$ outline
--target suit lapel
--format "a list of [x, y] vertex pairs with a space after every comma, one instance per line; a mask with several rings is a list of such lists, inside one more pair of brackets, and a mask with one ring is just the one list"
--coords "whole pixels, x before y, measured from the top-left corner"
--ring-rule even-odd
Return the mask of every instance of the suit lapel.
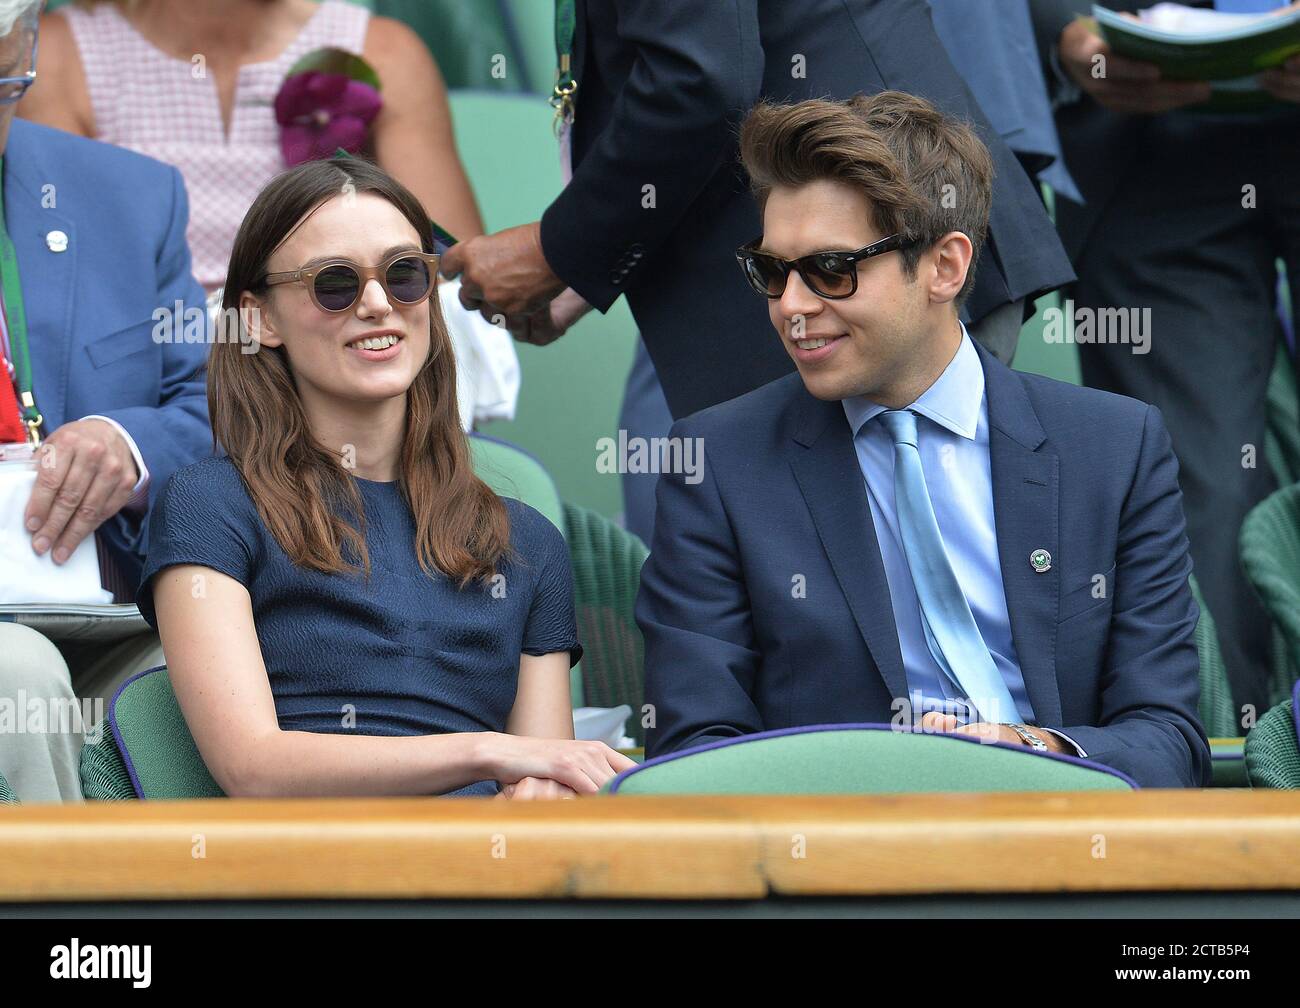
[[[24, 122], [13, 120], [4, 156], [4, 218], [18, 260], [32, 366], [33, 390], [45, 420], [42, 430], [45, 435], [65, 421], [66, 394], [78, 240], [72, 219], [57, 212], [58, 189], [53, 183], [55, 175], [46, 171], [39, 158], [39, 148]], [[46, 238], [53, 231], [62, 231], [67, 237], [67, 250], [55, 253]]]
[[908, 696], [908, 688], [887, 583], [869, 506], [848, 423], [840, 403], [818, 401], [800, 386], [797, 392], [802, 413], [796, 425], [791, 465], [820, 539], [861, 634], [892, 695], [895, 699]]
[[[1051, 725], [1060, 723], [1061, 710], [1055, 663], [1056, 625], [1060, 587], [1059, 488], [1059, 460], [1055, 452], [1041, 447], [1046, 438], [1020, 378], [977, 345], [984, 368], [989, 421], [991, 475], [999, 557], [1012, 634], [1028, 696], [1039, 724]], [[1031, 553], [1040, 548], [1051, 553], [1051, 567], [1040, 574], [1030, 562]]]

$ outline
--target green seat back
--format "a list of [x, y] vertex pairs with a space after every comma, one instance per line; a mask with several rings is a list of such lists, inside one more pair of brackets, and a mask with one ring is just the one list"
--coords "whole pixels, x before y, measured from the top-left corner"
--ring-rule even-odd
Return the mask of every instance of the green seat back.
[[8, 783], [4, 777], [0, 774], [0, 803], [17, 803], [18, 800], [9, 787]]
[[562, 502], [553, 480], [541, 462], [524, 450], [501, 440], [475, 434], [469, 437], [472, 461], [476, 473], [497, 495], [515, 498], [529, 505], [547, 517], [562, 533], [565, 529], [565, 520]]
[[1285, 486], [1300, 480], [1300, 402], [1297, 395], [1297, 386], [1294, 366], [1284, 341], [1279, 340], [1274, 367], [1270, 375], [1266, 399], [1266, 419], [1265, 456], [1280, 486]]
[[1300, 484], [1293, 484], [1275, 492], [1250, 511], [1242, 525], [1239, 542], [1241, 562], [1245, 572], [1280, 634], [1283, 646], [1275, 659], [1267, 700], [1270, 707], [1287, 700], [1300, 663]]
[[366, 0], [375, 13], [403, 21], [422, 38], [436, 62], [449, 88], [471, 88], [549, 94], [554, 77], [555, 58], [552, 3], [536, 0]]
[[1223, 660], [1213, 617], [1200, 592], [1196, 579], [1193, 575], [1189, 580], [1192, 591], [1200, 612], [1195, 634], [1200, 667], [1200, 690], [1199, 713], [1205, 731], [1209, 737], [1229, 738], [1238, 736], [1240, 731], [1226, 670]]
[[1068, 757], [1039, 755], [1023, 747], [985, 743], [955, 735], [935, 735], [892, 730], [888, 725], [846, 725], [777, 730], [651, 760], [618, 776], [607, 788], [612, 793], [627, 795], [712, 794], [850, 794], [954, 792], [1125, 790], [1137, 786], [1125, 775], [1096, 763]]
[[83, 797], [88, 800], [129, 800], [137, 797], [125, 763], [114, 739], [106, 726], [103, 735], [95, 741], [87, 741], [82, 750], [80, 770]]
[[1295, 715], [1300, 706], [1300, 682], [1297, 682], [1291, 698], [1273, 707], [1261, 718], [1248, 735], [1245, 742], [1245, 760], [1250, 783], [1257, 788], [1300, 789], [1300, 726]]
[[584, 705], [612, 708], [625, 703], [634, 710], [627, 729], [639, 747], [645, 741], [640, 714], [644, 692], [643, 672], [644, 644], [633, 614], [641, 567], [649, 553], [639, 538], [592, 510], [565, 503], [564, 513], [572, 563], [579, 636], [585, 648], [583, 663]]
[[178, 798], [221, 797], [224, 793], [211, 776], [199, 753], [175, 696], [165, 665], [127, 680], [114, 699], [108, 715], [115, 739], [139, 795], [148, 798]]

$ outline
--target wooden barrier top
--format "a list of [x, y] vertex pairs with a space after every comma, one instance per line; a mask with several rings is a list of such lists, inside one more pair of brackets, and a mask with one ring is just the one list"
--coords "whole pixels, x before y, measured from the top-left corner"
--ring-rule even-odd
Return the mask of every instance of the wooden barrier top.
[[795, 896], [1300, 889], [1300, 794], [1280, 791], [1177, 791], [774, 797], [598, 797], [543, 803], [434, 798], [108, 802], [69, 806], [0, 806], [0, 901], [194, 899], [762, 898], [771, 895]]

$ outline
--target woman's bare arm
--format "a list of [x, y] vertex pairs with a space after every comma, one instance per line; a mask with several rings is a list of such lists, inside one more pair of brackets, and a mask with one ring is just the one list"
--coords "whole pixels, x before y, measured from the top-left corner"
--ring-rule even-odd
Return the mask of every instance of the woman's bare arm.
[[519, 676], [515, 702], [508, 719], [506, 730], [509, 734], [550, 738], [574, 739], [574, 731], [570, 685], [569, 655], [566, 651], [539, 656], [521, 655]]
[[484, 228], [474, 194], [456, 149], [446, 86], [424, 43], [408, 26], [390, 18], [371, 17], [363, 54], [380, 76], [383, 106], [374, 124], [376, 162], [418, 197], [433, 220], [462, 241], [483, 233]]

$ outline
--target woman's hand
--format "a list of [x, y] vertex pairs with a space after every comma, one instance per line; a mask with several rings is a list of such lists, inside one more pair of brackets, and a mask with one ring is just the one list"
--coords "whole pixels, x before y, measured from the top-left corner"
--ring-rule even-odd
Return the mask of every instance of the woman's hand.
[[520, 784], [526, 778], [540, 778], [556, 783], [578, 794], [595, 794], [611, 778], [636, 764], [602, 742], [538, 738], [494, 733], [489, 737], [487, 763], [491, 775], [504, 787]]
[[577, 797], [577, 792], [570, 788], [553, 780], [533, 777], [526, 777], [513, 784], [504, 785], [498, 797], [503, 799], [520, 801], [533, 800], [572, 799]]

